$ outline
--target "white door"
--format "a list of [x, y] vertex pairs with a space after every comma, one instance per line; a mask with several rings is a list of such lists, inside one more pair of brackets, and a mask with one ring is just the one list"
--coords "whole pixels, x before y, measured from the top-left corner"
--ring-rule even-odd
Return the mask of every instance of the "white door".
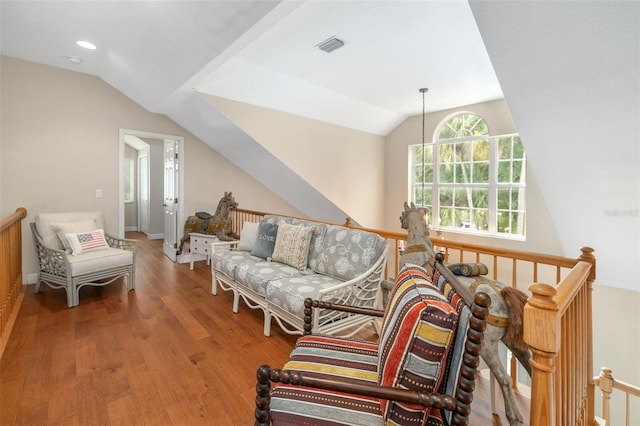
[[164, 139], [164, 220], [165, 224], [164, 229], [164, 253], [175, 262], [177, 257], [178, 239], [177, 231], [178, 229], [178, 210], [179, 190], [178, 141], [174, 140]]
[[139, 190], [139, 194], [138, 198], [139, 202], [139, 230], [146, 235], [149, 235], [149, 216], [150, 212], [149, 187], [149, 155], [143, 155], [138, 158], [139, 184], [138, 186]]

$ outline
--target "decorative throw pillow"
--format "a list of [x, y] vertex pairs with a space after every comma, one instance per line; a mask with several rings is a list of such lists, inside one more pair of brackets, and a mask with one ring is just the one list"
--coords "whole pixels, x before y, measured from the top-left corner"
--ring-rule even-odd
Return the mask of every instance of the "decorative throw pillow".
[[253, 222], [245, 221], [240, 235], [240, 240], [238, 245], [237, 250], [243, 251], [247, 251], [251, 252], [254, 248], [258, 234], [259, 223]]
[[[445, 382], [439, 391], [453, 396], [459, 378], [461, 366], [464, 360], [465, 341], [470, 322], [471, 314], [471, 310], [449, 282], [440, 272], [435, 268], [432, 281], [448, 300], [449, 304], [453, 306], [458, 314], [459, 318], [458, 324], [454, 339], [455, 339], [446, 369], [447, 369]], [[451, 424], [451, 420], [452, 412], [446, 410], [444, 414], [447, 420], [447, 424]]]
[[[458, 320], [458, 314], [436, 287], [422, 277], [425, 269], [411, 266], [400, 271], [397, 281], [391, 293], [380, 336], [378, 376], [379, 384], [424, 392], [437, 392], [446, 377], [446, 367]], [[440, 410], [407, 403], [382, 400], [381, 407], [386, 425], [405, 424], [439, 424], [442, 414]]]
[[278, 225], [265, 222], [259, 222], [258, 231], [254, 247], [251, 253], [254, 256], [266, 259], [271, 257], [273, 252], [278, 232]]
[[69, 233], [65, 235], [69, 243], [72, 250], [72, 255], [75, 256], [89, 251], [106, 249], [110, 248], [106, 240], [102, 229], [77, 233]]
[[70, 222], [56, 223], [52, 223], [51, 226], [57, 234], [64, 248], [67, 253], [71, 253], [72, 249], [68, 240], [65, 235], [69, 233], [85, 232], [88, 230], [95, 230], [99, 229], [97, 223], [93, 220], [80, 220], [82, 221]]
[[314, 229], [313, 227], [298, 226], [281, 223], [279, 227], [272, 257], [273, 261], [283, 263], [302, 271], [306, 270], [310, 244]]

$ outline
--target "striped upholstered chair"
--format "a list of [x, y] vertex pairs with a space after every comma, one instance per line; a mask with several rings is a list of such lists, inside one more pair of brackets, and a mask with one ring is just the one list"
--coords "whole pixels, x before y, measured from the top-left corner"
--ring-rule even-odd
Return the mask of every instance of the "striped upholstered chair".
[[[379, 341], [375, 343], [337, 337], [308, 334], [300, 338], [282, 370], [263, 365], [258, 370], [255, 425], [467, 425], [479, 360], [479, 355], [490, 299], [485, 293], [477, 292], [473, 305], [468, 308], [446, 282], [456, 278], [439, 262], [435, 268], [442, 273], [433, 274], [439, 282], [434, 283], [425, 270], [416, 266], [407, 266], [401, 270], [391, 291], [385, 312], [359, 308], [358, 313], [375, 315], [383, 318]], [[346, 310], [350, 307], [332, 305], [307, 299], [308, 318], [313, 308]], [[446, 296], [437, 289], [444, 288]]]

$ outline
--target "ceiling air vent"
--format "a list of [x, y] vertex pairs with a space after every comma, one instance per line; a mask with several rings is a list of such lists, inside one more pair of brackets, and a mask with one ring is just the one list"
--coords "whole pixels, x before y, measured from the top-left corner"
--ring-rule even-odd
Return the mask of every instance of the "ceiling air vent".
[[318, 48], [323, 51], [329, 53], [343, 46], [344, 46], [344, 42], [334, 36], [324, 41], [317, 45]]

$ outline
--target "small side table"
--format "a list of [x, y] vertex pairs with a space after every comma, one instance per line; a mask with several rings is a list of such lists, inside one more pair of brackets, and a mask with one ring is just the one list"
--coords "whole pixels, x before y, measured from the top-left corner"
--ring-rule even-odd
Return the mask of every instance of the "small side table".
[[208, 266], [210, 264], [211, 250], [211, 244], [219, 241], [217, 237], [213, 235], [194, 233], [190, 233], [190, 269], [193, 270], [193, 265], [194, 261], [206, 260]]

